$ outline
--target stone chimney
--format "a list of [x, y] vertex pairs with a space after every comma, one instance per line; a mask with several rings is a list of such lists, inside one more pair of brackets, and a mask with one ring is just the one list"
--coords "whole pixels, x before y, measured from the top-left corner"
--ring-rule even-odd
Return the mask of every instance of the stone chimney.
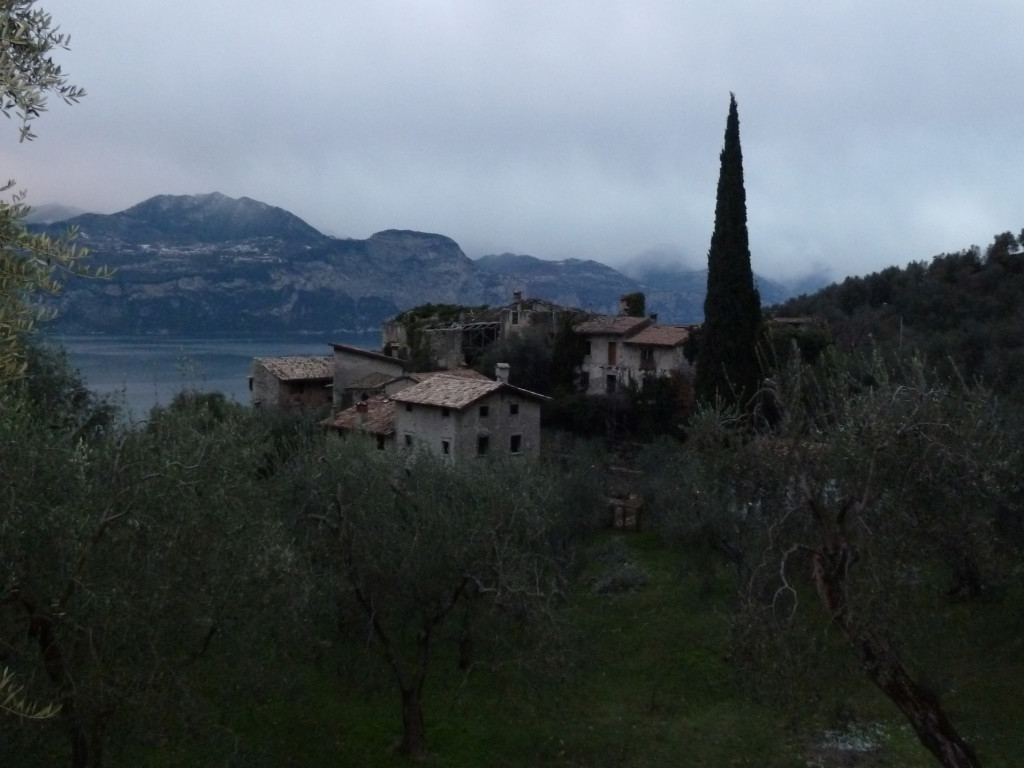
[[502, 383], [508, 383], [510, 367], [509, 363], [497, 363], [496, 367], [495, 378], [496, 381]]
[[522, 301], [523, 295], [521, 290], [517, 290], [513, 292], [513, 302], [518, 303]]
[[627, 295], [620, 295], [620, 303], [619, 314], [624, 316], [629, 314], [629, 304]]
[[357, 426], [361, 427], [365, 425], [368, 411], [368, 406], [365, 401], [361, 401], [356, 404], [356, 420]]

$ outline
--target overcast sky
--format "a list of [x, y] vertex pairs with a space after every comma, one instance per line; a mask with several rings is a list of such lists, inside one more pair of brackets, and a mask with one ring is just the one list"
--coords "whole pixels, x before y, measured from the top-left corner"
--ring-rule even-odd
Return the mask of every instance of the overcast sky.
[[696, 268], [705, 267], [713, 222], [718, 166], [731, 90], [739, 105], [753, 267], [766, 276], [787, 277], [821, 267], [840, 278], [990, 242], [993, 233], [1024, 228], [1024, 3], [1019, 0], [541, 0], [135, 0], [39, 0], [73, 41], [58, 61], [89, 96], [73, 108], [54, 101], [34, 126], [39, 139], [19, 146], [14, 120], [2, 132], [5, 177], [15, 177], [33, 204], [58, 202], [108, 214], [155, 195], [219, 192], [282, 206], [328, 234], [360, 238], [390, 227], [448, 234], [472, 257], [505, 251], [549, 259], [592, 258], [618, 267], [643, 254], [661, 254]]

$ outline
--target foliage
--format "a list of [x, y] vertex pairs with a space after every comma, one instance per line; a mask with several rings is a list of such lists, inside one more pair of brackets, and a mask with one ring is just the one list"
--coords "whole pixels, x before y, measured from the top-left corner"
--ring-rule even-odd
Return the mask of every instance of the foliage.
[[578, 373], [586, 353], [586, 340], [574, 331], [574, 327], [588, 317], [585, 313], [576, 311], [567, 311], [560, 316], [552, 344], [551, 356], [552, 360], [552, 384], [555, 397], [576, 393]]
[[704, 309], [704, 322], [699, 341], [695, 385], [698, 398], [706, 402], [738, 403], [744, 406], [758, 389], [760, 376], [756, 347], [761, 320], [759, 294], [754, 286], [748, 240], [746, 203], [736, 99], [731, 94], [716, 200], [715, 224], [708, 256], [708, 281]]
[[[49, 316], [35, 304], [42, 294], [55, 294], [60, 291], [59, 273], [90, 274], [81, 263], [87, 251], [74, 247], [74, 231], [58, 239], [28, 232], [24, 222], [29, 209], [23, 202], [24, 194], [20, 193], [7, 200], [0, 200], [0, 385], [18, 378], [25, 372], [23, 342], [38, 321]], [[32, 140], [31, 124], [46, 108], [46, 96], [53, 93], [66, 102], [74, 103], [85, 94], [83, 90], [67, 83], [66, 77], [50, 55], [52, 50], [67, 47], [68, 37], [53, 27], [51, 16], [34, 7], [34, 0], [8, 0], [0, 4], [0, 114], [8, 118], [13, 114], [21, 121], [20, 140]], [[15, 183], [11, 181], [0, 187], [0, 193], [11, 189]], [[91, 273], [102, 277], [107, 272], [99, 270]]]
[[[476, 625], [483, 621], [502, 624], [506, 637], [522, 636], [541, 618], [548, 620], [565, 597], [564, 570], [572, 551], [557, 522], [567, 519], [573, 500], [563, 495], [558, 475], [525, 462], [491, 464], [483, 477], [472, 467], [452, 466], [426, 453], [416, 454], [403, 467], [359, 441], [351, 440], [326, 445], [324, 460], [301, 497], [303, 539], [320, 577], [319, 588], [351, 618], [358, 614], [390, 671], [400, 699], [403, 729], [399, 753], [420, 758], [427, 750], [423, 708], [424, 691], [437, 637], [459, 626], [460, 664], [467, 669], [475, 663]], [[499, 637], [493, 627], [487, 635]]]
[[10, 118], [12, 111], [21, 122], [20, 131], [21, 140], [30, 140], [35, 137], [31, 130], [31, 121], [45, 111], [47, 94], [55, 94], [68, 104], [76, 102], [85, 95], [83, 89], [69, 84], [60, 66], [55, 63], [50, 55], [55, 49], [67, 49], [70, 37], [52, 26], [52, 17], [39, 8], [34, 8], [35, 0], [6, 0], [0, 7], [0, 114]]
[[551, 395], [554, 388], [554, 350], [543, 328], [528, 328], [518, 333], [507, 334], [489, 346], [474, 366], [477, 371], [489, 376], [493, 376], [496, 364], [503, 362], [509, 364], [509, 383], [515, 386], [545, 395]]
[[[1016, 576], [1022, 541], [1001, 532], [1017, 529], [1021, 514], [1019, 429], [987, 392], [955, 380], [935, 380], [918, 364], [895, 375], [877, 359], [856, 364], [833, 355], [825, 366], [810, 368], [795, 361], [779, 376], [780, 417], [771, 433], [752, 437], [736, 412], [705, 411], [696, 418], [678, 463], [683, 469], [676, 479], [661, 477], [649, 493], [660, 502], [662, 527], [691, 541], [703, 540], [737, 568], [741, 599], [735, 630], [737, 657], [755, 666], [776, 666], [787, 680], [822, 648], [809, 645], [795, 651], [793, 641], [809, 642], [816, 634], [803, 631], [811, 621], [825, 621], [849, 642], [869, 679], [902, 711], [924, 745], [947, 765], [975, 765], [970, 751], [947, 718], [937, 692], [921, 685], [910, 672], [917, 606], [927, 602], [932, 590], [943, 589], [950, 599], [990, 599]], [[778, 652], [801, 663], [779, 665]]]
[[1024, 290], [1024, 258], [1018, 238], [1008, 232], [997, 235], [985, 250], [976, 247], [934, 257], [930, 262], [911, 262], [902, 269], [894, 266], [863, 277], [849, 277], [810, 296], [798, 297], [771, 309], [774, 315], [810, 315], [828, 324], [830, 334], [842, 351], [868, 354], [877, 349], [889, 360], [921, 356], [925, 364], [947, 376], [958, 375], [969, 381], [980, 380], [1001, 395], [1019, 399], [1019, 381], [1024, 372], [1024, 304], [1018, 299]]
[[621, 297], [625, 307], [625, 314], [634, 317], [646, 317], [646, 304], [645, 295], [642, 291], [626, 294]]
[[32, 728], [6, 731], [0, 752], [6, 764], [16, 754], [58, 755], [47, 728], [64, 734], [71, 766], [101, 765], [112, 732], [138, 739], [162, 738], [172, 724], [188, 718], [198, 726], [204, 709], [196, 701], [198, 678], [195, 673], [210, 648], [242, 650], [257, 629], [264, 632], [289, 613], [284, 596], [292, 560], [276, 516], [267, 509], [274, 495], [255, 484], [262, 434], [243, 412], [217, 413], [204, 402], [201, 408], [176, 407], [157, 413], [145, 430], [111, 423], [101, 430], [83, 430], [75, 414], [38, 413], [16, 388], [5, 393], [0, 431], [0, 477], [4, 477], [0, 521], [0, 559], [5, 565], [0, 588], [0, 633], [4, 637], [3, 660], [31, 700], [55, 702], [61, 716]]

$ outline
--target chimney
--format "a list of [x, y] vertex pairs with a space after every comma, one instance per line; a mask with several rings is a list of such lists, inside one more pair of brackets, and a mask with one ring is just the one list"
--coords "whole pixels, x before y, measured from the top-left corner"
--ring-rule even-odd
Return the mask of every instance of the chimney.
[[629, 314], [628, 295], [620, 295], [620, 303], [619, 314], [624, 316]]
[[495, 380], [501, 383], [508, 383], [510, 367], [509, 363], [497, 363], [496, 367]]
[[357, 426], [361, 427], [365, 425], [368, 410], [368, 406], [365, 401], [361, 401], [356, 404], [356, 420]]
[[523, 294], [521, 290], [517, 290], [513, 292], [513, 302], [518, 303], [522, 301]]

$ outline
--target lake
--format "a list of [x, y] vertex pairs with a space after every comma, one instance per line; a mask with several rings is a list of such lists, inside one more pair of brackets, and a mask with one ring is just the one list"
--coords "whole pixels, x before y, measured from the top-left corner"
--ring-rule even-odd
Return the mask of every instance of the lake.
[[330, 342], [350, 344], [374, 350], [379, 349], [381, 339], [379, 331], [355, 334], [337, 334], [321, 337], [306, 336], [283, 338], [183, 338], [156, 336], [84, 335], [49, 334], [47, 339], [66, 348], [70, 364], [81, 373], [91, 391], [101, 394], [114, 394], [122, 400], [133, 417], [142, 418], [156, 404], [166, 405], [182, 389], [222, 392], [228, 397], [244, 404], [249, 404], [248, 376], [252, 358], [262, 356], [331, 355]]

